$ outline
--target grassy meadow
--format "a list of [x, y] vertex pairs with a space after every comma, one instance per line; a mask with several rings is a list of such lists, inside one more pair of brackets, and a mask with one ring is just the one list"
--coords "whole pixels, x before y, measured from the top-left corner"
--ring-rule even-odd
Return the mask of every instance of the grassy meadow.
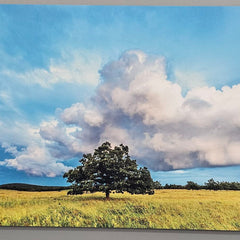
[[145, 228], [170, 229], [229, 230], [240, 230], [240, 191], [178, 190], [156, 190], [155, 195], [132, 195], [127, 193], [121, 194], [110, 194], [110, 201], [106, 201], [103, 193], [88, 194], [73, 196], [68, 196], [67, 191], [51, 192], [23, 192], [11, 190], [0, 190], [0, 226], [33, 226], [56, 227], [89, 227], [112, 228]]

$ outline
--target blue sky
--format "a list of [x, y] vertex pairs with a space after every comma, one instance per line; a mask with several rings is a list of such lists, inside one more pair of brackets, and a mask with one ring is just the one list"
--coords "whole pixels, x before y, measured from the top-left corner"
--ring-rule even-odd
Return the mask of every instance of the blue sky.
[[[240, 77], [239, 63], [240, 59], [240, 7], [178, 7], [70, 6], [0, 5], [0, 130], [1, 134], [0, 141], [0, 183], [21, 182], [49, 185], [62, 185], [67, 183], [60, 175], [71, 166], [75, 166], [82, 152], [89, 151], [104, 139], [120, 144], [123, 138], [133, 149], [132, 154], [141, 165], [145, 165], [151, 170], [153, 178], [163, 183], [185, 184], [189, 179], [202, 184], [212, 177], [218, 180], [240, 181], [240, 157], [236, 150], [240, 141], [238, 136], [240, 117], [237, 112]], [[194, 109], [188, 114], [185, 106], [203, 108], [211, 105], [211, 110], [200, 110], [198, 119], [198, 109]], [[144, 102], [139, 101], [139, 105], [128, 104], [141, 95]], [[144, 84], [149, 95], [140, 90]], [[139, 79], [139, 92], [133, 91], [138, 88], [135, 79]], [[164, 107], [155, 107], [156, 100]], [[221, 89], [225, 86], [230, 86], [230, 91]], [[143, 79], [150, 84], [145, 86]], [[108, 102], [102, 103], [105, 96]], [[170, 98], [165, 93], [168, 89]], [[149, 110], [154, 105], [154, 111]], [[152, 90], [150, 86], [157, 86]]]

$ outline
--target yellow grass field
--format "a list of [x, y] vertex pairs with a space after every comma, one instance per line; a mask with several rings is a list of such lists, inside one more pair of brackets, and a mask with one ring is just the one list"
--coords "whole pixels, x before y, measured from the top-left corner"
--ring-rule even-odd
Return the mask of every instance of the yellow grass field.
[[106, 202], [103, 193], [86, 194], [75, 196], [67, 196], [67, 191], [55, 192], [24, 192], [9, 190], [0, 190], [0, 226], [15, 226], [82, 227], [121, 228], [145, 228], [168, 229], [230, 230], [240, 230], [240, 191], [213, 191], [201, 190], [197, 191], [189, 190], [157, 190], [154, 195], [110, 194], [111, 200]]

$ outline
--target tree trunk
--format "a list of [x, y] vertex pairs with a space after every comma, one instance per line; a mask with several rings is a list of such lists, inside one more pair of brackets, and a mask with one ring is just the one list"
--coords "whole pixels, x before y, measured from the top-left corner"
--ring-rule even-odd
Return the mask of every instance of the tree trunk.
[[110, 200], [109, 194], [110, 196], [110, 191], [108, 189], [106, 192], [106, 200]]

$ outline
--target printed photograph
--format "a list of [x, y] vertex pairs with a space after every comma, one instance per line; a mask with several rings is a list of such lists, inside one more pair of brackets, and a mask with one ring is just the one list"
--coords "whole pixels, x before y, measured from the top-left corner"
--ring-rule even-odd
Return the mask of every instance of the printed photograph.
[[63, 227], [96, 228], [210, 230], [240, 231], [240, 27], [240, 7], [192, 7], [130, 6], [11, 5], [1, 4], [0, 9], [0, 217], [0, 226], [37, 227]]

